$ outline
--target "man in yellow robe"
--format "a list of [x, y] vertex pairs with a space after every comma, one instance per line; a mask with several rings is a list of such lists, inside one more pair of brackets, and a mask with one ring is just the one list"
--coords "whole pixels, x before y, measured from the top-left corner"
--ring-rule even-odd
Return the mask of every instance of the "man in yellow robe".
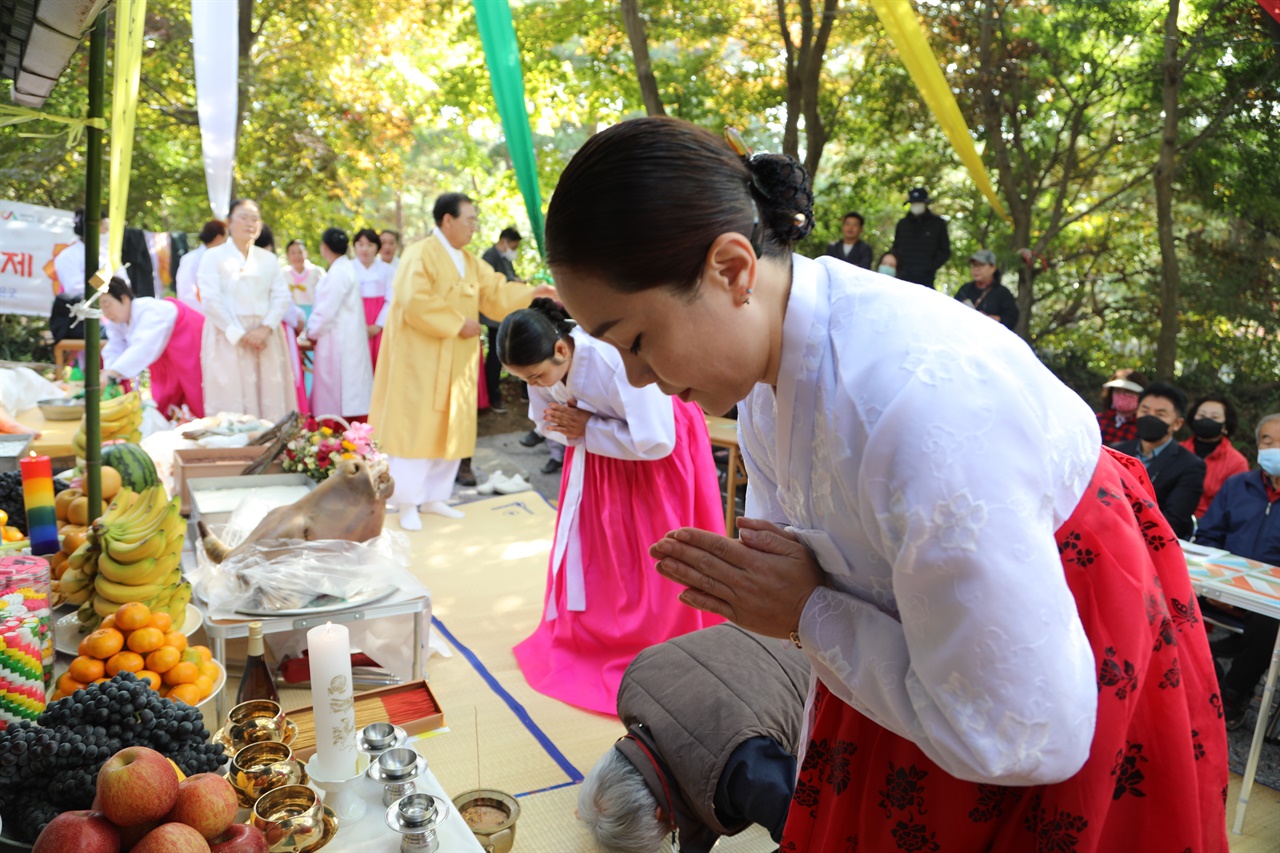
[[403, 250], [394, 280], [393, 293], [376, 370], [369, 420], [383, 452], [388, 454], [402, 529], [421, 530], [420, 510], [455, 518], [463, 515], [448, 504], [461, 459], [473, 455], [476, 437], [480, 324], [479, 312], [497, 320], [543, 296], [555, 297], [555, 289], [548, 285], [533, 288], [510, 281], [464, 249], [478, 229], [478, 216], [472, 200], [460, 193], [446, 193], [436, 200], [433, 212], [436, 228], [431, 235]]

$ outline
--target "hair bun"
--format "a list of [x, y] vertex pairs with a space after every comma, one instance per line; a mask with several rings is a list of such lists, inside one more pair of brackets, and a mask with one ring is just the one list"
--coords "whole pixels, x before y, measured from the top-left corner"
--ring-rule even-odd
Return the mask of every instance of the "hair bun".
[[794, 245], [810, 233], [813, 227], [813, 195], [809, 184], [807, 172], [803, 165], [790, 156], [771, 154], [756, 154], [745, 161], [752, 176], [752, 191], [759, 204], [763, 223], [779, 243]]
[[545, 316], [558, 328], [565, 326], [570, 318], [561, 304], [548, 297], [540, 297], [533, 300], [530, 306], [531, 309]]

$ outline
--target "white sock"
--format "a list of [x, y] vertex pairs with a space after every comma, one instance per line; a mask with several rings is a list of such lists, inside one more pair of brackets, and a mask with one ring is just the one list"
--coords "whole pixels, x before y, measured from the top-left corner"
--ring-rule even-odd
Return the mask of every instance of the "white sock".
[[422, 505], [422, 510], [426, 512], [448, 518], [459, 519], [465, 517], [464, 513], [452, 507], [443, 501], [433, 501]]
[[402, 529], [409, 531], [416, 531], [421, 530], [423, 526], [418, 511], [417, 507], [411, 504], [403, 504], [399, 506], [399, 523]]

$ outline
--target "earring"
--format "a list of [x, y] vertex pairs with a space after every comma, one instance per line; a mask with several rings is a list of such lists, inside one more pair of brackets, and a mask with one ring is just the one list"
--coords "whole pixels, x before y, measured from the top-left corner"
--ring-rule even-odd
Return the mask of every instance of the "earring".
[[753, 292], [753, 288], [747, 288], [747, 296], [744, 300], [743, 304], [750, 304], [750, 296]]

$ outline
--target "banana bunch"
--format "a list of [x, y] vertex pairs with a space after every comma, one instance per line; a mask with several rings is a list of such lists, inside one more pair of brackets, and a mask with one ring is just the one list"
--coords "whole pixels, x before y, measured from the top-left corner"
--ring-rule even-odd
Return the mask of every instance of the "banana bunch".
[[[143, 602], [154, 612], [169, 613], [174, 631], [181, 628], [191, 596], [191, 585], [183, 582], [179, 565], [185, 534], [185, 520], [181, 517], [178, 498], [170, 500], [162, 486], [152, 486], [138, 493], [123, 489], [102, 517], [94, 523], [85, 544], [93, 546], [81, 559], [79, 550], [69, 558], [67, 572], [71, 574], [73, 565], [81, 566], [62, 589], [68, 601], [79, 604], [78, 618], [82, 631], [95, 629], [102, 618], [115, 612], [119, 605], [130, 602]], [[96, 551], [91, 568], [87, 562]]]
[[[103, 443], [117, 439], [124, 439], [129, 442], [136, 443], [141, 442], [142, 402], [138, 391], [134, 391], [109, 400], [103, 400], [100, 405], [100, 437]], [[73, 437], [72, 444], [79, 459], [85, 459], [86, 437], [85, 439], [86, 421], [82, 417], [79, 429]]]

